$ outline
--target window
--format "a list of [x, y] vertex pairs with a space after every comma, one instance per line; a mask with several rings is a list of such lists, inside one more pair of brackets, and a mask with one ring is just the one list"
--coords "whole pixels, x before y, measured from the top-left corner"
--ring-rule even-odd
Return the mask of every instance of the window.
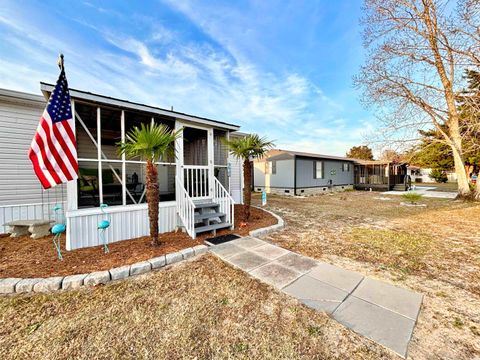
[[349, 172], [350, 170], [350, 163], [343, 163], [342, 166], [342, 171], [345, 172]]
[[314, 179], [323, 179], [324, 177], [324, 173], [323, 171], [324, 165], [323, 161], [314, 161], [313, 166], [314, 164]]
[[[145, 191], [145, 163], [139, 159], [126, 159], [117, 153], [117, 144], [123, 139], [122, 126], [125, 130], [125, 133], [142, 123], [147, 124], [153, 122], [162, 123], [173, 129], [174, 119], [156, 118], [144, 113], [128, 112], [117, 109], [105, 108], [79, 102], [76, 104], [76, 133], [79, 164], [79, 177], [77, 181], [78, 203], [78, 208], [93, 207], [98, 207], [101, 202], [110, 205], [119, 205], [138, 204], [146, 202]], [[169, 201], [175, 199], [175, 165], [172, 159], [157, 161], [160, 196], [159, 201]]]
[[276, 169], [277, 165], [275, 160], [273, 161], [266, 161], [265, 164], [265, 173], [268, 174], [276, 174]]

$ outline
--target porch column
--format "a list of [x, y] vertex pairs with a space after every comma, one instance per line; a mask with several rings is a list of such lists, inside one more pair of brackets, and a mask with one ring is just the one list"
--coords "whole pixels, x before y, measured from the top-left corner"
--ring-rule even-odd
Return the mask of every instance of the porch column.
[[[66, 204], [62, 204], [63, 207], [65, 207], [66, 211], [77, 210], [78, 206], [77, 179], [72, 181], [68, 181], [66, 185], [67, 193]], [[73, 117], [73, 121], [71, 122], [72, 130], [76, 138], [76, 124], [75, 119], [76, 121], [75, 103], [73, 99], [71, 101], [71, 106]], [[78, 145], [77, 150], [78, 152]], [[78, 153], [77, 156], [78, 158]], [[68, 232], [67, 235], [68, 237]]]
[[[176, 175], [179, 179], [181, 183], [182, 187], [183, 186], [184, 180], [184, 173], [183, 169], [184, 163], [184, 144], [183, 131], [182, 131], [180, 136], [175, 140], [175, 153], [176, 157], [175, 161], [176, 165]], [[177, 131], [183, 128], [184, 124], [176, 118], [175, 125], [175, 131]]]
[[214, 133], [213, 128], [209, 128], [207, 134], [207, 145], [208, 161], [209, 187], [209, 197], [213, 198], [214, 196], [214, 178], [215, 180], [214, 171]]

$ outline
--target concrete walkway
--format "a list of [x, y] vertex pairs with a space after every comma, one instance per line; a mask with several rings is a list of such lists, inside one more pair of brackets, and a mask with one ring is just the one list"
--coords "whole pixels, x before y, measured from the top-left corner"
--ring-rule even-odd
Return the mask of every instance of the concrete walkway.
[[419, 312], [423, 295], [364, 276], [359, 273], [350, 271], [294, 253], [256, 238], [245, 237], [212, 247], [212, 252], [228, 263], [248, 273], [254, 277], [296, 298], [309, 307], [325, 312], [350, 329], [382, 345], [403, 357], [406, 357], [407, 349]]

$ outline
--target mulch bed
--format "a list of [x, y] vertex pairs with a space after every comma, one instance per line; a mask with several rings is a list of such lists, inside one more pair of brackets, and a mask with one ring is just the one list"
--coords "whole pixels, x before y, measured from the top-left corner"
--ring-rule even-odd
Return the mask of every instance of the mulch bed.
[[[59, 276], [86, 273], [96, 271], [106, 270], [124, 265], [128, 265], [197, 245], [202, 244], [205, 239], [213, 235], [209, 232], [201, 234], [194, 240], [185, 233], [180, 232], [161, 233], [159, 238], [161, 245], [157, 247], [151, 247], [149, 236], [117, 242], [109, 245], [110, 253], [104, 254], [102, 246], [79, 249], [71, 251], [66, 251], [63, 237], [62, 249], [63, 261], [57, 259], [51, 236], [34, 240], [26, 236], [11, 239], [8, 235], [0, 235], [0, 278], [13, 277], [25, 278]], [[242, 205], [235, 205], [235, 230], [219, 230], [216, 235], [222, 235], [233, 233], [245, 236], [252, 230], [277, 224], [276, 218], [260, 209], [251, 208], [251, 217], [247, 226], [241, 227]]]

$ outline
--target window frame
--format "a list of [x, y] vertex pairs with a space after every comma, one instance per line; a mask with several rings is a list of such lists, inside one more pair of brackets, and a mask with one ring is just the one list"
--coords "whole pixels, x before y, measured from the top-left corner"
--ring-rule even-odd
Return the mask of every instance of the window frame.
[[[313, 163], [313, 168], [314, 174], [313, 172], [314, 179], [324, 179], [324, 161], [322, 160], [315, 160]], [[320, 176], [318, 176], [319, 170], [319, 163], [320, 165]]]

